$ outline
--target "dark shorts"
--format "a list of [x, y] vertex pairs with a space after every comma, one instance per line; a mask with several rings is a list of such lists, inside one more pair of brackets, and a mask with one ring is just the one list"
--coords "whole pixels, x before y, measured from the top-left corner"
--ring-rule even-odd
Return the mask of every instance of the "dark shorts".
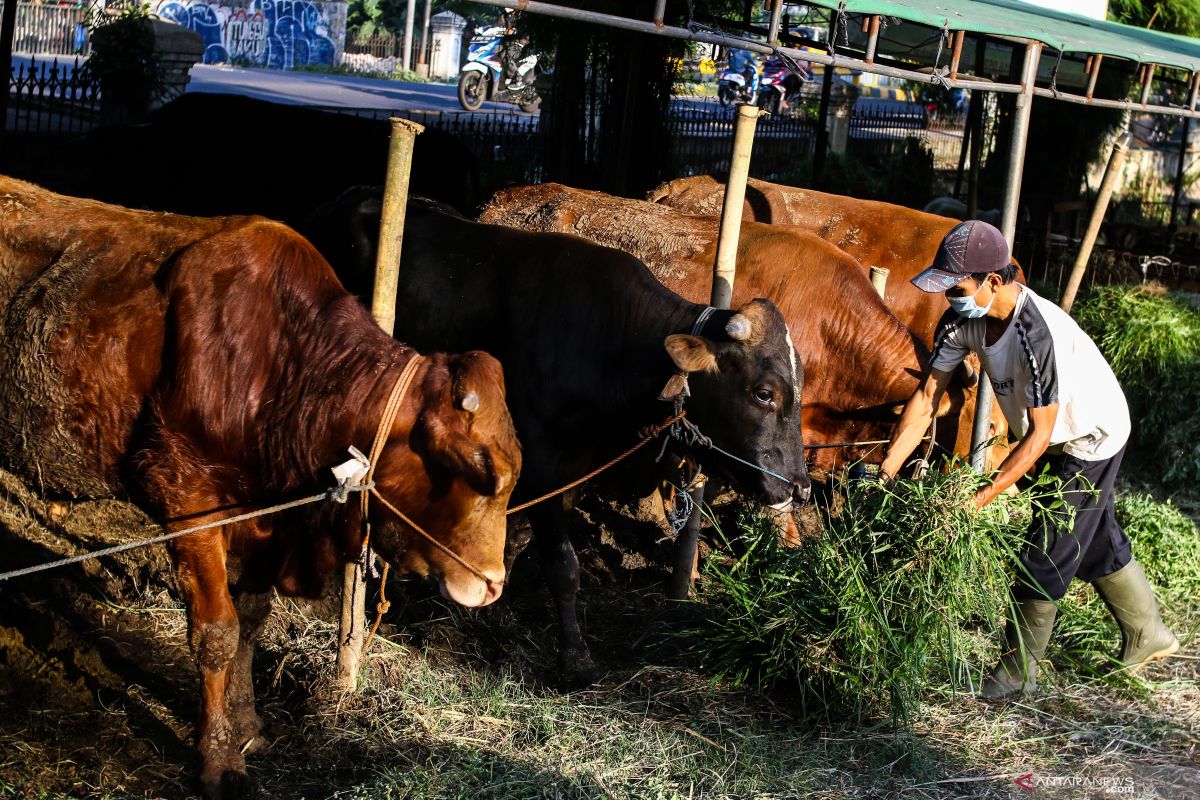
[[1059, 600], [1064, 596], [1073, 577], [1090, 582], [1116, 571], [1128, 564], [1132, 558], [1129, 538], [1115, 518], [1113, 488], [1125, 448], [1111, 458], [1101, 461], [1085, 461], [1066, 454], [1047, 456], [1040, 464], [1048, 464], [1052, 474], [1060, 478], [1063, 485], [1063, 498], [1075, 511], [1074, 525], [1070, 525], [1070, 511], [1064, 507], [1051, 508], [1035, 503], [1034, 514], [1022, 552], [1013, 592], [1017, 599], [1044, 598]]

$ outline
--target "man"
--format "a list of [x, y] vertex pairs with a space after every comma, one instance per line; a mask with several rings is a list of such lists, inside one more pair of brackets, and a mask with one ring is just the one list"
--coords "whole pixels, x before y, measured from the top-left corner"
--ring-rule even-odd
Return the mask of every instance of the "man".
[[989, 484], [978, 490], [974, 503], [981, 508], [1031, 470], [1044, 464], [1061, 480], [1065, 500], [1075, 511], [1073, 527], [1068, 509], [1037, 507], [1022, 552], [1013, 591], [1015, 614], [1006, 627], [1002, 657], [981, 688], [984, 698], [999, 699], [1035, 692], [1038, 664], [1046, 650], [1059, 601], [1074, 577], [1091, 582], [1116, 618], [1122, 633], [1121, 660], [1130, 671], [1176, 652], [1179, 643], [1159, 617], [1155, 599], [1141, 566], [1132, 558], [1129, 539], [1114, 517], [1113, 486], [1130, 431], [1129, 411], [1117, 378], [1093, 342], [1064, 311], [1015, 281], [1007, 244], [997, 228], [976, 219], [958, 225], [943, 238], [933, 265], [912, 280], [925, 292], [945, 292], [951, 308], [938, 324], [929, 372], [906, 405], [879, 471], [885, 481], [896, 475], [920, 441], [952, 373], [970, 351], [978, 354], [1012, 432], [1020, 438]]
[[529, 39], [518, 34], [516, 27], [518, 12], [512, 8], [502, 8], [501, 13], [500, 24], [503, 28], [502, 41], [500, 48], [500, 57], [506, 89], [517, 90], [525, 84], [525, 77], [520, 70], [523, 53]]
[[729, 70], [742, 75], [745, 80], [745, 85], [752, 98], [756, 96], [758, 87], [758, 59], [752, 52], [742, 49], [733, 48], [729, 50], [728, 59]]

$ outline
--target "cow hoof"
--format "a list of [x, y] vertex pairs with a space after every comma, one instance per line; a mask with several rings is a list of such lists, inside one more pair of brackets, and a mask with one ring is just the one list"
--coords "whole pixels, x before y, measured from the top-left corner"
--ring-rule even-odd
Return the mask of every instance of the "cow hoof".
[[567, 651], [560, 656], [560, 686], [565, 691], [571, 691], [584, 689], [596, 682], [598, 672], [589, 652]]
[[203, 781], [203, 796], [208, 800], [252, 800], [259, 796], [257, 783], [244, 772], [225, 770], [217, 780], [209, 780]]

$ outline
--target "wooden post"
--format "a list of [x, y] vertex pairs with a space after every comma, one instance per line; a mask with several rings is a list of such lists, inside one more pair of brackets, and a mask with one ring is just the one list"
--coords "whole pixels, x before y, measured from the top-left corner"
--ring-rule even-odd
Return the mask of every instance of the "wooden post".
[[[390, 335], [394, 332], [395, 310], [400, 259], [413, 150], [416, 136], [424, 130], [423, 126], [405, 119], [391, 118], [392, 127], [377, 251], [376, 276], [372, 300], [372, 315], [383, 330]], [[365, 620], [366, 573], [361, 562], [345, 565], [338, 643], [337, 665], [339, 687], [344, 691], [356, 691], [366, 625]]]
[[[1173, 229], [1177, 224], [1178, 211], [1183, 190], [1183, 182], [1185, 175], [1185, 163], [1189, 144], [1191, 129], [1191, 117], [1184, 117], [1182, 122], [1181, 139], [1178, 155], [1178, 160], [1173, 189], [1170, 223]], [[1200, 72], [1194, 72], [1189, 75], [1188, 88], [1187, 111], [1194, 111], [1196, 104]]]
[[876, 266], [871, 266], [869, 272], [871, 284], [881, 298], [886, 300], [886, 286], [890, 271], [889, 269]]
[[1060, 302], [1060, 307], [1069, 314], [1082, 280], [1117, 180], [1122, 170], [1129, 141], [1128, 131], [1122, 130], [1113, 146], [1087, 228]]
[[675, 553], [675, 560], [668, 587], [668, 597], [677, 600], [687, 600], [690, 596], [692, 585], [692, 576], [696, 563], [698, 548], [698, 543], [703, 517], [702, 509], [705, 491], [704, 479], [702, 475], [698, 475], [696, 484], [690, 491], [693, 507], [684, 531], [678, 536]]

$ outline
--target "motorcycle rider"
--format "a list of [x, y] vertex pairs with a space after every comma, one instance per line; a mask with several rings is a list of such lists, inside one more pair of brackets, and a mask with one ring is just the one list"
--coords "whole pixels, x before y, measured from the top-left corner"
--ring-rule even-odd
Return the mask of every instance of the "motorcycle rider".
[[512, 90], [518, 89], [525, 84], [524, 78], [520, 73], [519, 69], [524, 49], [528, 42], [528, 38], [518, 36], [515, 25], [518, 12], [512, 8], [503, 8], [501, 12], [501, 25], [504, 29], [500, 52], [506, 87]]
[[745, 84], [751, 97], [755, 97], [758, 89], [758, 60], [755, 54], [747, 50], [736, 48], [730, 48], [728, 56], [728, 66], [730, 71], [742, 74], [745, 79]]

